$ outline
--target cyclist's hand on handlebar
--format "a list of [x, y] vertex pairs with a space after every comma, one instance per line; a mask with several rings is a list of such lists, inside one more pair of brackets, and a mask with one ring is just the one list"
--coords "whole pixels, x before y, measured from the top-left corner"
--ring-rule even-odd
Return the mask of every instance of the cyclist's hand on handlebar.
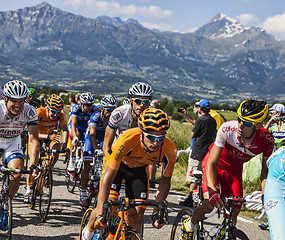
[[94, 228], [97, 230], [101, 230], [105, 228], [107, 225], [108, 224], [103, 225], [101, 221], [103, 219], [102, 215], [98, 215], [95, 220], [94, 224]]
[[164, 217], [163, 220], [163, 221], [164, 222], [160, 223], [160, 220], [157, 212], [153, 214], [151, 218], [152, 219], [152, 223], [153, 227], [157, 228], [155, 229], [159, 229], [161, 228], [165, 225], [166, 221]]
[[77, 136], [75, 136], [72, 141], [72, 144], [76, 144], [79, 140]]
[[30, 170], [32, 171], [32, 175], [34, 179], [38, 179], [40, 176], [41, 172], [39, 168], [35, 165], [34, 164], [30, 166]]
[[221, 210], [224, 205], [224, 203], [221, 197], [221, 194], [215, 191], [212, 191], [209, 195], [209, 200], [212, 205], [216, 207], [220, 210]]

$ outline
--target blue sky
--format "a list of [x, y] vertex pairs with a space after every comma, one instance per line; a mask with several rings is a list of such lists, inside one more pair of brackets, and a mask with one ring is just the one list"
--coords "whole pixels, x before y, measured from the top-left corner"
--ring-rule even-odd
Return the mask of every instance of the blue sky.
[[[146, 27], [151, 28], [156, 28], [162, 31], [168, 31], [191, 32], [207, 23], [218, 13], [223, 13], [230, 17], [234, 18], [240, 21], [245, 27], [250, 26], [258, 26], [263, 28], [278, 39], [285, 40], [285, 0], [112, 0], [45, 0], [50, 4], [63, 10], [88, 17], [93, 18], [104, 15], [111, 17], [121, 17], [122, 19], [133, 18], [137, 20]], [[20, 8], [37, 5], [44, 0], [1, 0], [0, 11], [16, 10]]]

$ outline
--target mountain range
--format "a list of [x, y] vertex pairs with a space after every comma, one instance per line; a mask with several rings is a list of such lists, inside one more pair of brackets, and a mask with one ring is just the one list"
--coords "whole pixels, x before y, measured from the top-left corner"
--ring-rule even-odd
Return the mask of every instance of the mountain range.
[[93, 19], [77, 15], [61, 10], [44, 2], [38, 5], [14, 11], [0, 12], [0, 85], [11, 79], [17, 79], [25, 81], [29, 86], [40, 86], [44, 85], [78, 91], [90, 91], [96, 94], [112, 93], [121, 97], [125, 96], [131, 84], [140, 81], [148, 82], [154, 89], [155, 97], [167, 97], [177, 100], [191, 101], [202, 98], [207, 98], [216, 103], [236, 104], [247, 97], [265, 99], [269, 102], [285, 100], [284, 84], [285, 80], [285, 42], [277, 40], [263, 29], [256, 27], [245, 28], [238, 21], [223, 14], [218, 14], [208, 23], [192, 33], [162, 32], [145, 28], [136, 19], [129, 19], [125, 20], [103, 16]]

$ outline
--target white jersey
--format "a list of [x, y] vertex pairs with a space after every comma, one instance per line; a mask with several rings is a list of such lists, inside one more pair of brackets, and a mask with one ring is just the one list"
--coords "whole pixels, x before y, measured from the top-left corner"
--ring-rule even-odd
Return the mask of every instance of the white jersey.
[[133, 118], [131, 112], [131, 105], [129, 104], [125, 104], [115, 109], [112, 113], [109, 119], [108, 126], [113, 129], [115, 129], [117, 130], [115, 140], [125, 131], [128, 129], [130, 129], [133, 121]]
[[38, 118], [36, 109], [34, 107], [27, 103], [24, 104], [24, 107], [22, 111], [19, 116], [17, 116], [12, 119], [10, 118], [6, 112], [6, 105], [4, 101], [5, 100], [0, 100], [0, 142], [6, 143], [11, 142], [17, 138], [23, 131], [26, 125], [30, 126], [31, 125], [37, 125]]

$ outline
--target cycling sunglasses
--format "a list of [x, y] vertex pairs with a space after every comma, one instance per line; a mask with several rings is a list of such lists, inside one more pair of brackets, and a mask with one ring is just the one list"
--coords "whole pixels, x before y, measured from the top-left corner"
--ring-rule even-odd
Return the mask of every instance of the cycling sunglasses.
[[111, 112], [115, 109], [113, 108], [107, 108], [103, 107], [103, 109], [109, 112]]
[[149, 134], [145, 132], [142, 133], [151, 141], [154, 142], [154, 141], [158, 141], [158, 142], [163, 140], [166, 136], [166, 134], [164, 135], [160, 135], [160, 136]]
[[254, 124], [251, 122], [244, 121], [238, 117], [237, 119], [240, 124], [241, 122], [243, 126], [248, 127], [252, 127]]
[[62, 111], [57, 111], [50, 108], [48, 109], [54, 114], [58, 114]]
[[92, 106], [94, 104], [82, 104], [88, 107]]
[[149, 104], [150, 100], [148, 99], [141, 99], [135, 98], [133, 99], [136, 104], [141, 105], [141, 104], [145, 105]]

